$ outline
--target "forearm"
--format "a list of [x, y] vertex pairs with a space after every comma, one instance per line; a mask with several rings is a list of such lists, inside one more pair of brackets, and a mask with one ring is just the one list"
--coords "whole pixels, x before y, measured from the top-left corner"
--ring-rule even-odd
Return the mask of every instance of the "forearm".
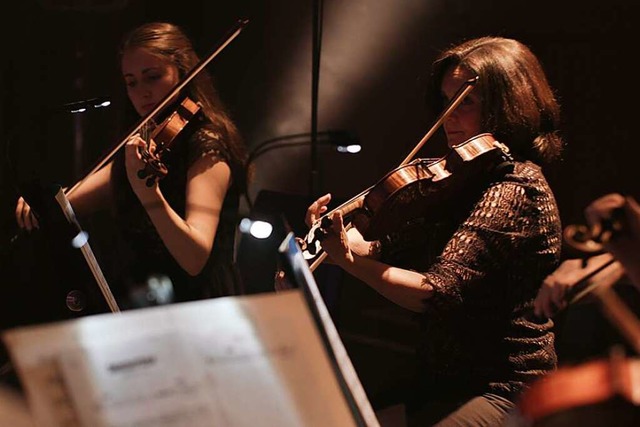
[[141, 201], [158, 234], [169, 252], [180, 266], [189, 274], [194, 276], [201, 272], [207, 260], [212, 249], [211, 244], [202, 231], [188, 223], [173, 210], [160, 191], [149, 192]]
[[347, 272], [365, 283], [390, 301], [402, 307], [415, 312], [423, 312], [425, 308], [425, 301], [432, 296], [433, 288], [426, 282], [424, 274], [413, 271], [391, 266], [370, 258], [354, 255], [352, 261], [344, 261], [339, 265]]
[[107, 207], [111, 200], [112, 196], [110, 180], [112, 163], [106, 164], [106, 166], [85, 179], [81, 184], [69, 188], [65, 188], [65, 193], [77, 216], [85, 216]]

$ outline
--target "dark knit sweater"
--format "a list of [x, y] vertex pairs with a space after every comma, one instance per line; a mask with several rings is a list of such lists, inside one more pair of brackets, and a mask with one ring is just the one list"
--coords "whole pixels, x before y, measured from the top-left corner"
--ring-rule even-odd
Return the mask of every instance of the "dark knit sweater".
[[509, 396], [520, 391], [525, 384], [555, 368], [557, 362], [551, 321], [535, 319], [532, 313], [533, 300], [542, 281], [558, 264], [561, 246], [561, 226], [555, 199], [538, 166], [529, 162], [513, 162], [513, 168], [483, 184], [481, 189], [456, 199], [448, 211], [411, 221], [399, 232], [391, 234], [381, 241], [383, 262], [425, 273], [427, 284], [434, 287], [434, 296], [426, 301], [426, 312], [419, 317], [423, 325], [419, 353], [421, 368], [421, 390], [436, 397], [450, 399], [486, 392]]

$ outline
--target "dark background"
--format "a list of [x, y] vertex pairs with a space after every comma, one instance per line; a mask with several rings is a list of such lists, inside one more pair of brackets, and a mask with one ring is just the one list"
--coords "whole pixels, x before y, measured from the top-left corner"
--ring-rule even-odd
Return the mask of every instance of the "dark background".
[[[543, 0], [537, 2], [438, 0], [328, 0], [324, 2], [318, 114], [319, 130], [342, 129], [357, 135], [364, 149], [357, 155], [338, 154], [322, 145], [317, 163], [311, 165], [308, 145], [274, 150], [255, 160], [256, 174], [250, 193], [253, 200], [263, 190], [262, 207], [284, 212], [294, 227], [300, 224], [311, 190], [308, 183], [313, 170], [320, 176], [317, 193], [331, 191], [337, 199], [350, 198], [396, 167], [428, 130], [435, 118], [427, 116], [422, 97], [428, 81], [429, 64], [438, 51], [462, 40], [483, 35], [515, 37], [530, 46], [542, 62], [563, 108], [562, 133], [567, 142], [563, 160], [545, 170], [557, 198], [564, 225], [583, 222], [582, 210], [592, 199], [612, 191], [638, 195], [635, 130], [637, 90], [635, 60], [635, 18], [639, 9], [634, 1], [570, 2]], [[204, 56], [239, 18], [249, 18], [249, 26], [207, 67], [250, 148], [270, 138], [309, 131], [311, 114], [311, 41], [313, 2], [296, 0], [238, 0], [231, 2], [184, 0], [178, 3], [137, 0], [29, 0], [17, 3], [1, 17], [2, 50], [0, 122], [1, 171], [0, 194], [3, 257], [15, 250], [10, 241], [17, 231], [13, 217], [18, 182], [34, 175], [65, 185], [75, 183], [122, 138], [113, 127], [123, 90], [115, 54], [120, 35], [137, 24], [152, 20], [169, 20], [182, 26], [191, 35], [200, 54]], [[389, 304], [351, 278], [343, 277], [339, 287], [326, 290], [333, 313], [372, 401], [383, 407], [399, 378], [407, 374], [413, 327], [409, 314]], [[112, 98], [113, 106], [76, 116], [55, 109], [63, 104], [95, 97]], [[87, 225], [95, 228], [94, 250], [108, 266], [111, 254], [99, 245], [110, 225], [98, 221]], [[10, 288], [16, 279], [11, 274], [22, 266], [13, 264], [0, 279], [3, 288]], [[424, 154], [437, 153], [438, 137]], [[42, 296], [35, 290], [22, 290], [35, 300]]]

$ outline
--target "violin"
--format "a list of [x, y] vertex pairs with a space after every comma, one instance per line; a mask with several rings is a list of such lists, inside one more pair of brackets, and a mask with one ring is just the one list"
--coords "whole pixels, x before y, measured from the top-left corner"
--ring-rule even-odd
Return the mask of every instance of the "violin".
[[444, 205], [451, 200], [450, 195], [458, 193], [468, 177], [475, 176], [476, 172], [485, 171], [497, 163], [508, 160], [508, 149], [501, 145], [490, 133], [483, 133], [453, 147], [446, 156], [436, 160], [426, 159], [418, 159], [392, 171], [380, 180], [363, 198], [362, 206], [354, 211], [353, 223], [367, 241], [377, 240], [400, 227], [412, 218], [428, 216], [435, 210], [445, 210]]
[[[640, 418], [640, 357], [625, 357], [620, 347], [613, 347], [609, 358], [592, 360], [575, 366], [563, 367], [534, 382], [523, 392], [517, 403], [518, 410], [528, 426], [545, 427], [572, 425], [590, 426], [611, 425], [637, 425]], [[588, 291], [595, 295], [605, 316], [618, 330], [627, 341], [636, 354], [640, 354], [640, 321], [637, 317], [611, 287], [624, 273], [622, 266], [612, 257], [588, 277], [603, 270], [608, 273], [597, 282], [591, 285], [589, 290], [574, 293], [574, 300]]]
[[[453, 147], [446, 156], [436, 160], [422, 159], [413, 160], [417, 152], [444, 122], [470, 92], [479, 79], [476, 75], [464, 83], [450, 101], [431, 128], [398, 167], [390, 172], [377, 183], [331, 211], [326, 213], [314, 223], [304, 239], [298, 238], [305, 260], [315, 259], [309, 268], [313, 271], [327, 256], [322, 251], [320, 242], [330, 222], [330, 216], [339, 210], [346, 221], [346, 229], [355, 226], [367, 241], [374, 241], [396, 229], [406, 221], [429, 213], [429, 209], [440, 204], [449, 194], [454, 194], [463, 182], [462, 177], [478, 170], [479, 167], [485, 167], [487, 163], [475, 159], [493, 159], [492, 165], [504, 164], [512, 160], [507, 147], [498, 141], [490, 133], [483, 133]], [[462, 173], [462, 169], [467, 169], [467, 174]]]
[[[491, 133], [483, 133], [452, 147], [448, 154], [438, 159], [416, 159], [391, 171], [367, 191], [348, 201], [331, 212], [340, 211], [346, 223], [355, 226], [366, 241], [375, 241], [399, 228], [409, 220], [420, 217], [429, 217], [442, 214], [453, 201], [451, 194], [458, 194], [468, 187], [469, 178], [478, 176], [478, 174], [500, 169], [512, 161], [508, 148], [496, 140]], [[312, 259], [319, 253], [320, 247], [321, 229], [328, 226], [329, 212], [315, 223], [301, 244], [305, 258]]]
[[[168, 169], [162, 159], [165, 154], [171, 151], [177, 137], [185, 127], [197, 114], [201, 110], [201, 106], [188, 97], [185, 97], [175, 111], [171, 112], [167, 118], [153, 129], [150, 135], [145, 135], [149, 132], [143, 132], [143, 138], [147, 143], [147, 147], [141, 150], [141, 154], [142, 158], [145, 163], [145, 167], [137, 172], [139, 179], [146, 179], [146, 184], [149, 188], [158, 180], [164, 178], [168, 173]], [[152, 140], [155, 146], [152, 152], [151, 148], [151, 144]]]
[[[598, 264], [592, 264], [596, 268], [588, 268], [590, 270], [568, 287], [563, 298], [568, 306], [581, 300], [600, 287], [609, 287], [620, 280], [626, 273], [621, 263], [617, 261], [615, 257], [604, 249], [604, 245], [614, 236], [624, 232], [623, 211], [615, 211], [610, 218], [601, 223], [601, 231], [596, 237], [586, 225], [578, 224], [572, 224], [565, 227], [563, 231], [563, 251], [570, 253], [570, 258], [581, 258], [585, 269], [587, 265], [587, 260], [602, 255], [598, 260]], [[599, 277], [595, 280], [597, 274]]]
[[[483, 133], [452, 147], [447, 155], [438, 159], [426, 159], [420, 158], [392, 170], [365, 193], [345, 203], [338, 208], [347, 222], [351, 221], [367, 241], [374, 241], [395, 230], [410, 219], [429, 215], [429, 211], [436, 206], [442, 207], [449, 194], [456, 193], [464, 181], [463, 177], [473, 175], [478, 171], [487, 169], [498, 160], [503, 161], [507, 159], [508, 149], [501, 144], [490, 133]], [[321, 221], [316, 227], [322, 226]]]

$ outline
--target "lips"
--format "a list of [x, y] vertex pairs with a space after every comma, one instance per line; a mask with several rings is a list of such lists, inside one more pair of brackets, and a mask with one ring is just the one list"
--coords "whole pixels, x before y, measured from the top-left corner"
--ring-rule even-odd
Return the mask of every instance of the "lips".
[[460, 131], [454, 131], [452, 132], [448, 132], [446, 133], [448, 145], [451, 146], [456, 145], [461, 143], [465, 140], [465, 136], [464, 132]]
[[461, 131], [450, 131], [446, 133], [448, 139], [455, 139], [462, 138], [464, 135], [465, 134]]

